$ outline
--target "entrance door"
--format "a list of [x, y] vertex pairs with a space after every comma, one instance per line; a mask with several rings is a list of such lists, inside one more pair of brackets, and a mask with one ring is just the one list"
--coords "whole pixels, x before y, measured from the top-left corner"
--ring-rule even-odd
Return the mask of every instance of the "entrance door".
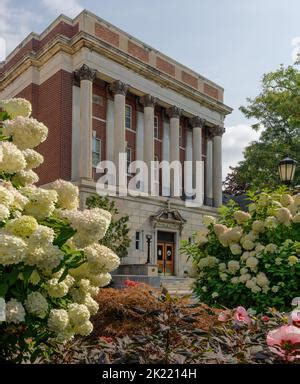
[[173, 275], [174, 269], [174, 245], [175, 244], [171, 243], [158, 242], [157, 249], [157, 255], [158, 271], [160, 274], [167, 275]]

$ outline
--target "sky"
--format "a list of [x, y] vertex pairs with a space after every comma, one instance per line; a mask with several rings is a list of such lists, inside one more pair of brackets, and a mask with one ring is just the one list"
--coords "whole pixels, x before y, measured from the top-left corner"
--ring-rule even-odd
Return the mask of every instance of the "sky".
[[0, 61], [32, 31], [40, 33], [61, 13], [74, 18], [82, 9], [87, 9], [116, 26], [220, 85], [225, 89], [224, 102], [235, 110], [225, 120], [226, 133], [223, 137], [223, 178], [225, 178], [231, 164], [233, 166], [243, 159], [243, 149], [252, 141], [258, 139], [259, 133], [254, 132], [250, 126], [253, 122], [246, 119], [239, 110], [239, 106], [245, 105], [247, 97], [254, 97], [260, 92], [260, 82], [263, 74], [277, 68], [281, 64], [289, 65], [293, 63], [296, 55], [300, 48], [300, 25], [299, 21], [300, 7], [300, 0], [128, 0], [42, 0], [38, 1], [28, 0], [0, 0]]

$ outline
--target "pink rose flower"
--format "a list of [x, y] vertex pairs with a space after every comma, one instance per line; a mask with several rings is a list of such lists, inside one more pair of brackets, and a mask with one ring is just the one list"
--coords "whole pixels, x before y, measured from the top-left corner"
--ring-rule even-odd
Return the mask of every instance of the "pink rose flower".
[[286, 361], [293, 361], [300, 358], [300, 329], [292, 325], [284, 325], [277, 329], [270, 331], [267, 336], [267, 343], [271, 351], [281, 357]]
[[264, 316], [263, 315], [261, 319], [263, 320], [261, 321], [267, 322], [271, 319], [266, 315], [265, 315]]
[[290, 316], [289, 319], [289, 325], [293, 325], [300, 328], [300, 309], [298, 308], [292, 311]]
[[234, 317], [233, 315], [234, 320], [239, 321], [237, 322], [242, 322], [248, 325], [252, 324], [251, 323], [251, 319], [247, 312], [245, 308], [241, 306], [237, 307], [234, 313]]
[[139, 283], [135, 281], [127, 279], [124, 281], [124, 285], [127, 287], [135, 287], [139, 285]]

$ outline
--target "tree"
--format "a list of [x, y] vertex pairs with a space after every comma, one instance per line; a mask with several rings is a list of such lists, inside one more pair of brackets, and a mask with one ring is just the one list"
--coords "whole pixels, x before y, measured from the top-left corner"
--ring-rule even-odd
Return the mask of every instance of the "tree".
[[[256, 123], [252, 124], [252, 128], [257, 131], [262, 131], [259, 140], [251, 143], [244, 151], [244, 160], [240, 161], [236, 167], [232, 168], [224, 183], [226, 192], [239, 191], [244, 189], [261, 189], [265, 187], [274, 188], [279, 182], [277, 167], [279, 161], [287, 154], [296, 160], [300, 163], [300, 72], [293, 66], [284, 67], [282, 64], [278, 70], [263, 75], [262, 82], [262, 89], [259, 95], [253, 99], [247, 98], [247, 105], [239, 108], [248, 119], [257, 119]], [[300, 173], [299, 166], [295, 176], [295, 183], [300, 185]]]
[[100, 242], [101, 244], [106, 246], [113, 250], [120, 258], [128, 256], [128, 248], [130, 244], [130, 239], [128, 235], [129, 231], [128, 224], [129, 218], [127, 215], [119, 218], [114, 217], [119, 214], [114, 201], [105, 196], [92, 195], [87, 198], [86, 201], [87, 206], [89, 209], [94, 208], [100, 208], [109, 211], [112, 215], [112, 219], [107, 231], [104, 237]]

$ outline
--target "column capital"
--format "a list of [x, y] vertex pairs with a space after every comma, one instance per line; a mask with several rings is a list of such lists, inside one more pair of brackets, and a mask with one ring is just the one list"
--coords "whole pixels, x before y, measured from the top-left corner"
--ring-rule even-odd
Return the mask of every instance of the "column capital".
[[167, 113], [170, 119], [171, 118], [180, 118], [181, 115], [183, 111], [184, 110], [176, 106], [171, 106], [171, 107], [167, 109]]
[[129, 85], [119, 80], [117, 80], [110, 84], [109, 88], [112, 93], [116, 95], [116, 94], [120, 94], [124, 96], [126, 96], [127, 90], [128, 92]]
[[194, 128], [198, 127], [200, 128], [204, 128], [206, 122], [207, 121], [199, 116], [194, 116], [194, 117], [190, 119], [191, 126]]
[[152, 96], [153, 95], [147, 94], [139, 98], [140, 103], [145, 107], [153, 107], [153, 109], [156, 103], [157, 105], [158, 100], [157, 98]]
[[220, 126], [215, 126], [210, 128], [209, 129], [209, 133], [211, 137], [220, 136], [222, 136], [225, 132], [225, 128]]
[[94, 81], [96, 77], [96, 70], [91, 68], [85, 64], [83, 64], [79, 69], [75, 71], [75, 79], [80, 80], [85, 80]]

